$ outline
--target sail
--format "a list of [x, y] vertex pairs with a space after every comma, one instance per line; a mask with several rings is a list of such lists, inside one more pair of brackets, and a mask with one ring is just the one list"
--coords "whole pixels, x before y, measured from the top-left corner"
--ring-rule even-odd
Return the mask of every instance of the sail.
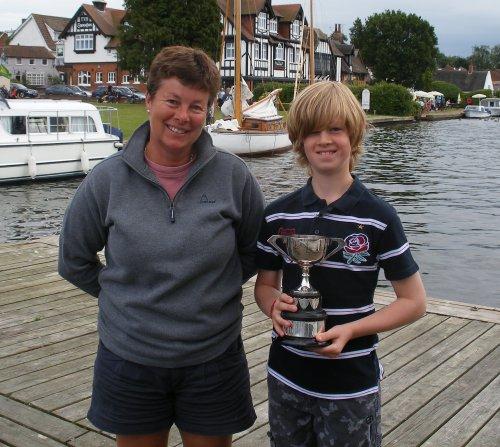
[[[230, 97], [222, 104], [221, 109], [222, 114], [226, 117], [234, 116], [233, 98], [234, 96], [234, 86], [232, 86], [230, 90]], [[247, 84], [243, 78], [241, 78], [241, 94], [242, 110], [244, 110], [249, 107], [249, 106], [247, 101], [251, 99], [253, 95]]]
[[243, 118], [250, 118], [259, 119], [274, 118], [280, 116], [274, 103], [274, 102], [281, 89], [277, 89], [269, 93], [266, 97], [243, 110]]

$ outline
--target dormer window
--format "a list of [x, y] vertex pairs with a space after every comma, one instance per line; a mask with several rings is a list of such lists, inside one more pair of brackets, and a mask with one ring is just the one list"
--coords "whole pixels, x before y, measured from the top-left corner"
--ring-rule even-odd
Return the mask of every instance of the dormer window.
[[271, 19], [269, 28], [271, 33], [273, 33], [277, 34], [278, 30], [277, 29], [277, 20], [275, 19]]
[[266, 31], [267, 29], [267, 14], [263, 12], [260, 12], [258, 16], [258, 25], [257, 23], [258, 30], [262, 31]]
[[292, 32], [291, 34], [295, 37], [299, 37], [300, 35], [300, 24], [298, 20], [295, 20], [292, 24]]

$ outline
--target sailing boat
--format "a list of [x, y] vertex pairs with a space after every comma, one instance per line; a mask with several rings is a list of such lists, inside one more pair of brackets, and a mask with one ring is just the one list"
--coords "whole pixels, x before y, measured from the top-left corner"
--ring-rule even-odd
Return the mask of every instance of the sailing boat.
[[258, 155], [274, 153], [290, 149], [291, 145], [283, 118], [279, 115], [274, 104], [275, 99], [279, 93], [280, 89], [275, 90], [261, 100], [254, 103], [243, 110], [242, 106], [241, 67], [241, 0], [234, 0], [235, 48], [235, 64], [233, 101], [234, 119], [227, 122], [220, 120], [207, 128], [215, 146], [238, 155]]

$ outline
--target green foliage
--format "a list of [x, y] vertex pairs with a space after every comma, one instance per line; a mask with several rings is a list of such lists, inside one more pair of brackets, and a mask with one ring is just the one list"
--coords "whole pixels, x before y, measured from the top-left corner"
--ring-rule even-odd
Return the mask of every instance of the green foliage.
[[400, 116], [407, 116], [415, 114], [415, 104], [410, 93], [404, 86], [385, 82], [381, 82], [369, 87], [370, 93], [370, 110], [374, 111], [378, 114]]
[[462, 98], [464, 96], [459, 87], [453, 84], [442, 81], [432, 81], [431, 87], [428, 91], [432, 90], [440, 92], [444, 95], [446, 100], [456, 101], [460, 92]]
[[0, 64], [0, 76], [2, 76], [8, 79], [10, 79], [12, 75], [6, 67]]
[[426, 21], [414, 14], [406, 14], [400, 11], [388, 10], [382, 13], [372, 14], [363, 25], [360, 19], [356, 19], [350, 31], [351, 42], [358, 48], [365, 63], [372, 68], [375, 78], [379, 81], [385, 81], [398, 83], [408, 87], [413, 87], [422, 82], [422, 75], [428, 70], [434, 71], [435, 65], [435, 59], [437, 55], [437, 39], [433, 27]]
[[491, 63], [490, 58], [491, 56], [490, 51], [490, 47], [486, 45], [482, 45], [480, 46], [474, 46], [472, 55], [471, 55], [470, 59], [475, 69], [480, 70], [487, 69], [491, 68]]
[[436, 63], [437, 67], [442, 68], [449, 66], [456, 68], [467, 68], [469, 64], [469, 59], [459, 56], [447, 56], [440, 52], [438, 52], [436, 59]]
[[491, 68], [500, 69], [500, 44], [499, 44], [492, 47], [491, 46], [490, 57]]
[[124, 21], [120, 26], [118, 36], [121, 42], [118, 51], [119, 67], [130, 71], [134, 75], [140, 75], [142, 70], [147, 71], [154, 57], [163, 47], [171, 45], [182, 45], [204, 49], [214, 60], [218, 59], [222, 26], [220, 19], [220, 13], [216, 0], [171, 0], [167, 1], [151, 0], [124, 0], [124, 6], [127, 11]]
[[60, 78], [59, 76], [53, 76], [49, 75], [48, 78], [48, 85], [64, 84], [62, 83], [64, 83]]
[[427, 69], [422, 75], [421, 81], [419, 85], [424, 91], [431, 91], [432, 89], [433, 76], [433, 72], [431, 69]]
[[357, 99], [361, 102], [362, 98], [362, 91], [368, 86], [364, 86], [353, 84], [347, 84], [348, 87]]

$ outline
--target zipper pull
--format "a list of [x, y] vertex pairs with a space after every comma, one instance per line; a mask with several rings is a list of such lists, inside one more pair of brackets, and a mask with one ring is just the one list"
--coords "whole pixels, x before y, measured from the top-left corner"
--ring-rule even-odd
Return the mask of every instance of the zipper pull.
[[173, 202], [171, 202], [170, 211], [170, 220], [173, 224], [175, 221], [175, 216]]

